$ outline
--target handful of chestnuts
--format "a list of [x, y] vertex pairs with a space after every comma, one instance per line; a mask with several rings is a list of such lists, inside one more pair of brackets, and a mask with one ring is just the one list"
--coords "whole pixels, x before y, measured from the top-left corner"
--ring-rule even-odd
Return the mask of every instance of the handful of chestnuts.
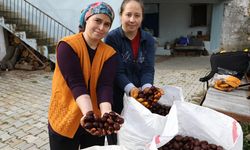
[[154, 86], [151, 87], [151, 88], [143, 90], [144, 91], [139, 91], [138, 95], [135, 97], [134, 98], [143, 105], [147, 108], [151, 108], [154, 104], [158, 102], [161, 97], [164, 93], [161, 89]]
[[108, 135], [118, 131], [123, 123], [124, 123], [124, 119], [122, 118], [114, 112], [112, 111], [108, 113], [106, 113], [101, 117], [96, 117], [93, 111], [89, 111], [84, 118], [83, 123], [84, 121], [83, 128], [89, 132], [93, 135], [100, 136]]

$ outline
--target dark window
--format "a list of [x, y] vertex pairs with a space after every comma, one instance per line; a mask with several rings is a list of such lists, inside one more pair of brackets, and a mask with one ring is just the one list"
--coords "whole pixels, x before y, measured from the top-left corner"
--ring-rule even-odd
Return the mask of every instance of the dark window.
[[159, 4], [153, 3], [145, 3], [144, 6], [145, 9], [144, 16], [142, 24], [142, 28], [145, 30], [150, 32], [153, 36], [158, 37], [159, 35]]
[[207, 4], [191, 4], [191, 27], [200, 26], [206, 26], [207, 24]]

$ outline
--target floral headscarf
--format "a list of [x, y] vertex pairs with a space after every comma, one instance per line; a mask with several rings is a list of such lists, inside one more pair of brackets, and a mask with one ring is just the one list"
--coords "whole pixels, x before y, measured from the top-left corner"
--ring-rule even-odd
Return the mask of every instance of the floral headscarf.
[[87, 19], [91, 16], [95, 14], [105, 14], [110, 17], [111, 22], [111, 24], [114, 18], [114, 12], [111, 6], [104, 2], [96, 2], [94, 3], [93, 3], [87, 6], [87, 8], [82, 11], [80, 18], [79, 27], [83, 28], [85, 25]]

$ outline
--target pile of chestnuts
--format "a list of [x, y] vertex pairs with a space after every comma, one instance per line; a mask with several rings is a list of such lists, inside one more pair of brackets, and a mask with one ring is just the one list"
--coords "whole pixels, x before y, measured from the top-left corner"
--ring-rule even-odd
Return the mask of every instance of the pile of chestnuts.
[[224, 147], [213, 144], [209, 144], [207, 141], [201, 141], [198, 139], [190, 136], [186, 136], [176, 135], [173, 139], [166, 144], [159, 148], [157, 149], [160, 150], [223, 150], [223, 148]]
[[122, 118], [114, 112], [112, 111], [108, 113], [106, 113], [101, 117], [95, 116], [95, 115], [93, 111], [89, 111], [84, 118], [84, 123], [83, 127], [89, 132], [93, 135], [100, 136], [108, 135], [113, 133], [119, 130], [121, 125], [124, 123], [124, 119]]
[[163, 105], [158, 103], [154, 103], [156, 104], [153, 104], [151, 108], [148, 109], [153, 113], [158, 114], [164, 116], [166, 116], [169, 112], [171, 107], [169, 106]]
[[164, 93], [161, 89], [154, 86], [152, 86], [152, 87], [146, 90], [140, 91], [139, 92], [137, 97], [134, 97], [135, 99], [147, 108], [151, 108], [154, 104], [156, 104]]
[[159, 104], [158, 102], [161, 97], [164, 93], [160, 88], [153, 86], [152, 87], [148, 89], [143, 91], [139, 91], [138, 95], [135, 97], [134, 98], [144, 106], [149, 109], [152, 113], [155, 113], [164, 116], [168, 114], [171, 107], [164, 105]]

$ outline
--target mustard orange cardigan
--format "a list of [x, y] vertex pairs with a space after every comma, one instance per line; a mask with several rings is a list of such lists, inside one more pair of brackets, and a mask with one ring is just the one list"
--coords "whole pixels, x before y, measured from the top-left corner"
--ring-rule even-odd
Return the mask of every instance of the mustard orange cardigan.
[[[52, 83], [52, 92], [50, 104], [48, 114], [48, 119], [51, 126], [54, 131], [63, 136], [67, 137], [72, 138], [76, 132], [80, 124], [80, 118], [83, 116], [66, 82], [63, 77], [56, 62], [56, 66], [54, 72]], [[78, 56], [80, 60], [80, 63], [84, 77], [85, 83], [88, 89], [90, 89], [90, 95], [94, 111], [96, 114], [100, 114], [100, 111], [97, 102], [96, 90], [97, 82], [103, 66], [106, 60], [108, 60], [111, 56], [115, 54], [115, 50], [113, 48], [102, 42], [100, 42], [97, 48], [96, 53], [93, 60], [92, 65], [91, 65], [87, 48], [84, 40], [82, 36], [82, 32], [74, 35], [66, 37], [61, 40], [69, 44]], [[90, 86], [89, 83], [89, 79], [90, 81]]]

